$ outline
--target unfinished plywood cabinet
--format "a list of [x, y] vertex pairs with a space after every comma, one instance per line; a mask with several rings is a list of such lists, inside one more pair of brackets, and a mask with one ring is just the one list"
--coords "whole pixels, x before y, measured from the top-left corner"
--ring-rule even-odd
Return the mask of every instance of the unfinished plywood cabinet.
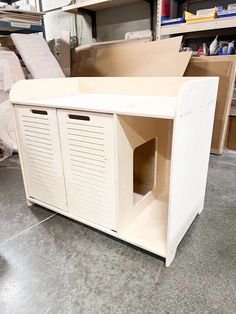
[[38, 80], [19, 82], [12, 89], [11, 96], [17, 132], [17, 136], [27, 199], [31, 203], [36, 203], [89, 225], [165, 258], [167, 267], [172, 262], [178, 245], [197, 214], [203, 209], [214, 115], [218, 83], [218, 78], [128, 78], [117, 78], [81, 78]]

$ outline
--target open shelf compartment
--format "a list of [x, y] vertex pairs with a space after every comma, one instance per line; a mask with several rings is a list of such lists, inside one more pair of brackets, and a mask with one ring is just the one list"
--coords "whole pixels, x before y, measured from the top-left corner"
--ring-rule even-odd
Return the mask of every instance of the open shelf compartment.
[[161, 36], [178, 34], [195, 32], [200, 31], [207, 31], [220, 29], [231, 28], [235, 28], [236, 26], [236, 20], [235, 16], [230, 18], [221, 18], [223, 19], [218, 18], [210, 21], [195, 23], [187, 24], [189, 23], [184, 23], [172, 25], [164, 26], [161, 27]]
[[150, 202], [150, 203], [134, 221], [130, 223], [129, 227], [122, 233], [121, 232], [121, 237], [126, 241], [156, 254], [163, 257], [166, 257], [167, 226], [168, 212], [168, 206], [167, 202], [159, 200], [154, 200]]
[[8, 21], [0, 21], [0, 31], [2, 35], [8, 35], [14, 32], [15, 33], [29, 33], [27, 34], [41, 32], [43, 31], [43, 26], [38, 24], [21, 23]]
[[[118, 168], [118, 204], [119, 208], [118, 229], [118, 236], [124, 240], [166, 258], [167, 233], [169, 188], [171, 147], [173, 127], [173, 120], [169, 119], [159, 119], [124, 116], [119, 115], [116, 120], [117, 128]], [[127, 175], [121, 177], [122, 173]]]

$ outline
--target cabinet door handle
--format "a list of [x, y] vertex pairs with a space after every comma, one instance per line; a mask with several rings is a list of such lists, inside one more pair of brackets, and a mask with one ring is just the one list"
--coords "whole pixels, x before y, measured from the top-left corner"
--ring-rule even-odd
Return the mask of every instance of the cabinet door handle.
[[72, 119], [79, 120], [90, 121], [90, 117], [88, 116], [77, 115], [73, 114], [70, 114], [68, 115], [70, 119]]
[[34, 114], [44, 115], [48, 115], [47, 111], [43, 110], [39, 110], [33, 109], [30, 111]]

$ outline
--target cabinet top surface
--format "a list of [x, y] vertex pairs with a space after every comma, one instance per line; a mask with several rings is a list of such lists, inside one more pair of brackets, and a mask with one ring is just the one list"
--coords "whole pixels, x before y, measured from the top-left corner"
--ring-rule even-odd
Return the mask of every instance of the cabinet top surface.
[[14, 102], [17, 105], [27, 105], [31, 106], [33, 105], [43, 107], [50, 107], [54, 108], [76, 110], [116, 114], [162, 118], [166, 118], [173, 119], [175, 115], [177, 98], [175, 97], [147, 96], [116, 95], [102, 94], [79, 94], [81, 95], [56, 97], [50, 98], [21, 100]]

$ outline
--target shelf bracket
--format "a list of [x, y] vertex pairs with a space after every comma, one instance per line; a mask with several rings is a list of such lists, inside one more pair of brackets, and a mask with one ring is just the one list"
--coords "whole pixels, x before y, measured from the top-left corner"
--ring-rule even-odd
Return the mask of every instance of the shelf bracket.
[[80, 8], [78, 10], [78, 14], [82, 15], [86, 15], [85, 14], [90, 16], [91, 20], [92, 28], [92, 36], [93, 38], [97, 38], [97, 34], [96, 17], [96, 12], [91, 10]]
[[[44, 39], [46, 40], [46, 34], [45, 29], [44, 16], [42, 16], [42, 30]], [[42, 0], [39, 0], [39, 6], [40, 12], [43, 12], [43, 9]]]

